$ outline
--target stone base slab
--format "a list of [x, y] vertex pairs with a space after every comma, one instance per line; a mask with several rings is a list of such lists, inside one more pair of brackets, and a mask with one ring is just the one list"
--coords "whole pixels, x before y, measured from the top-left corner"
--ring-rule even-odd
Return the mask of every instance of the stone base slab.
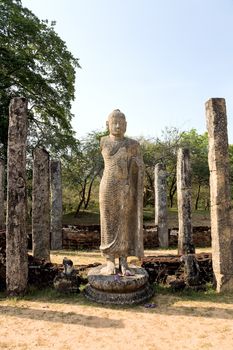
[[101, 275], [100, 270], [105, 266], [103, 265], [91, 269], [88, 275], [88, 284], [84, 292], [85, 296], [90, 300], [99, 303], [105, 304], [126, 305], [130, 305], [139, 304], [145, 302], [153, 296], [154, 292], [153, 288], [148, 282], [148, 274], [143, 268], [139, 268], [130, 266], [130, 270], [135, 274], [132, 276], [123, 276], [118, 273], [115, 275]]

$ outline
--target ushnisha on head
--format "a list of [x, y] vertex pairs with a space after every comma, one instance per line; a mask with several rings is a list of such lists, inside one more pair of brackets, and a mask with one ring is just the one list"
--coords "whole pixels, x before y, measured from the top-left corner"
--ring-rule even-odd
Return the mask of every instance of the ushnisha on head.
[[108, 116], [108, 120], [106, 123], [107, 128], [109, 131], [110, 137], [112, 137], [116, 139], [120, 139], [124, 138], [124, 136], [126, 129], [127, 124], [126, 121], [125, 115], [118, 109], [116, 109]]

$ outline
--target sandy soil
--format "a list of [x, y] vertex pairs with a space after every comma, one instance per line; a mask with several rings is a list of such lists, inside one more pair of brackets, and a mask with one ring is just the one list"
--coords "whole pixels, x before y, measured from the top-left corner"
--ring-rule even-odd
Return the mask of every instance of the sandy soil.
[[[104, 263], [104, 259], [101, 255], [99, 250], [85, 251], [78, 251], [65, 250], [61, 251], [53, 251], [51, 255], [51, 260], [52, 262], [62, 264], [63, 257], [65, 256], [72, 260], [75, 265], [91, 264], [95, 262]], [[178, 250], [174, 249], [154, 249], [152, 250], [145, 250], [144, 253], [145, 256], [149, 256], [170, 255], [176, 255]], [[207, 252], [211, 252], [211, 248], [197, 248], [195, 253]], [[136, 262], [137, 259], [134, 257], [130, 257], [128, 258], [129, 262]]]
[[[156, 294], [151, 302], [155, 304], [155, 308], [146, 308], [145, 305], [129, 308], [101, 306], [88, 302], [81, 293], [75, 297], [51, 298], [44, 296], [28, 299], [0, 299], [0, 349], [59, 349], [63, 350], [92, 349], [127, 350], [136, 349], [147, 350], [218, 349], [233, 350], [233, 295], [214, 295], [209, 298], [195, 298], [173, 294]], [[90, 256], [85, 257], [84, 251], [78, 258], [78, 264], [89, 263]], [[92, 252], [91, 262], [99, 261], [99, 253]], [[54, 254], [53, 260], [58, 259], [58, 255]]]

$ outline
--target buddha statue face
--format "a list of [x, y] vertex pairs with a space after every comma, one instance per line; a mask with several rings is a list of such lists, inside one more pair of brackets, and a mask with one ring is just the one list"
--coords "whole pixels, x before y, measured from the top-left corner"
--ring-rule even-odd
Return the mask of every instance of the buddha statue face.
[[113, 111], [115, 112], [111, 113], [108, 119], [107, 123], [107, 127], [109, 131], [110, 135], [120, 139], [123, 138], [126, 130], [126, 125], [127, 125], [124, 114], [119, 111]]

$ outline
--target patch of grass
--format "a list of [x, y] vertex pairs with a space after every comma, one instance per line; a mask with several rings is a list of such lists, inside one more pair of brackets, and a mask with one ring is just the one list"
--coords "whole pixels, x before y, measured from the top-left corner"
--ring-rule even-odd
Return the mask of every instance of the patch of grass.
[[5, 293], [4, 292], [0, 292], [0, 300], [5, 298]]
[[[63, 224], [76, 225], [85, 225], [100, 224], [100, 218], [99, 209], [97, 208], [91, 208], [93, 209], [85, 210], [81, 210], [78, 215], [78, 217], [75, 217], [75, 212], [68, 213], [63, 216]], [[146, 221], [151, 221], [152, 225], [154, 222], [154, 218], [155, 216], [153, 207], [147, 207], [143, 209], [143, 220]]]
[[12, 304], [16, 304], [20, 301], [34, 301], [53, 302], [66, 303], [70, 301], [76, 301], [81, 298], [81, 293], [62, 294], [62, 293], [57, 292], [54, 288], [50, 287], [44, 288], [37, 288], [33, 286], [29, 286], [27, 292], [24, 296], [10, 297], [6, 296], [6, 294], [2, 293], [0, 293], [0, 299], [3, 300], [7, 300]]
[[96, 209], [88, 210], [83, 210], [79, 212], [78, 217], [75, 217], [75, 212], [72, 212], [64, 215], [63, 218], [63, 224], [74, 225], [88, 225], [99, 224], [100, 222], [100, 217], [99, 210], [95, 208]]
[[[47, 303], [70, 304], [78, 304], [84, 306], [98, 306], [97, 304], [90, 301], [85, 297], [83, 292], [85, 287], [86, 286], [82, 285], [80, 287], [80, 293], [60, 293], [53, 288], [51, 287], [40, 289], [34, 287], [30, 287], [26, 295], [21, 297], [14, 298], [16, 304], [21, 301], [34, 301], [34, 302], [38, 301]], [[12, 303], [12, 298], [8, 300]], [[8, 298], [5, 297], [6, 301]]]
[[23, 298], [24, 299], [29, 300], [33, 300], [39, 298], [40, 300], [43, 299], [47, 300], [59, 298], [60, 296], [60, 295], [55, 289], [48, 287], [43, 289], [39, 289], [33, 286], [30, 286], [28, 292]]
[[90, 304], [88, 300], [85, 297], [82, 292], [78, 293], [60, 293], [51, 287], [50, 287], [43, 289], [34, 288], [30, 287], [30, 288], [25, 296], [17, 298], [17, 301], [36, 301], [52, 303], [67, 304], [71, 304], [76, 303], [84, 305], [88, 305]]
[[146, 221], [152, 221], [152, 225], [154, 222], [155, 214], [154, 207], [147, 207], [143, 209], [143, 220]]
[[[143, 311], [144, 312], [161, 312], [157, 310], [173, 310], [174, 313], [173, 307], [178, 302], [180, 307], [176, 308], [177, 312], [186, 312], [193, 313], [197, 312], [197, 305], [189, 305], [189, 307], [186, 311], [178, 308], [182, 308], [182, 303], [195, 301], [196, 302], [209, 302], [213, 303], [213, 307], [210, 307], [210, 317], [214, 308], [214, 303], [226, 303], [233, 304], [233, 294], [227, 293], [217, 294], [211, 286], [207, 286], [207, 290], [196, 292], [192, 290], [186, 290], [178, 292], [174, 292], [171, 288], [161, 285], [154, 285], [155, 292], [154, 296], [149, 302], [155, 303], [158, 307], [153, 310], [149, 310], [145, 309], [144, 304], [140, 305], [125, 305], [127, 306], [117, 305], [97, 304], [87, 299], [83, 293], [85, 286], [81, 286], [81, 293], [65, 294], [58, 292], [52, 288], [41, 289], [31, 288], [28, 290], [28, 294], [22, 297], [12, 298], [8, 298], [3, 295], [6, 302], [10, 305], [23, 307], [23, 304], [27, 305], [27, 302], [41, 302], [49, 305], [49, 303], [62, 304], [73, 304], [87, 307], [102, 308], [135, 312]], [[208, 310], [204, 310], [204, 317], [208, 316]], [[199, 314], [201, 309], [198, 309]], [[202, 307], [200, 303], [200, 308]]]
[[[81, 210], [77, 218], [75, 216], [75, 212], [71, 212], [63, 216], [63, 224], [76, 225], [85, 225], [100, 224], [100, 217], [99, 210], [98, 206], [94, 206], [87, 210]], [[196, 210], [198, 211], [192, 210], [192, 220], [193, 226], [210, 226], [210, 216], [209, 211], [201, 210]], [[168, 208], [168, 224], [169, 228], [178, 227], [178, 215], [177, 208]], [[143, 217], [144, 223], [152, 225], [154, 224], [154, 219], [155, 215], [153, 206], [148, 206], [143, 209]]]
[[163, 285], [156, 285], [154, 286], [155, 290], [155, 295], [161, 295], [172, 296], [184, 301], [206, 301], [216, 303], [228, 303], [232, 304], [233, 302], [233, 294], [229, 292], [219, 293], [217, 293], [211, 284], [207, 284], [206, 286], [206, 290], [204, 291], [195, 291], [191, 289], [185, 289], [181, 291], [174, 292], [170, 287]]

